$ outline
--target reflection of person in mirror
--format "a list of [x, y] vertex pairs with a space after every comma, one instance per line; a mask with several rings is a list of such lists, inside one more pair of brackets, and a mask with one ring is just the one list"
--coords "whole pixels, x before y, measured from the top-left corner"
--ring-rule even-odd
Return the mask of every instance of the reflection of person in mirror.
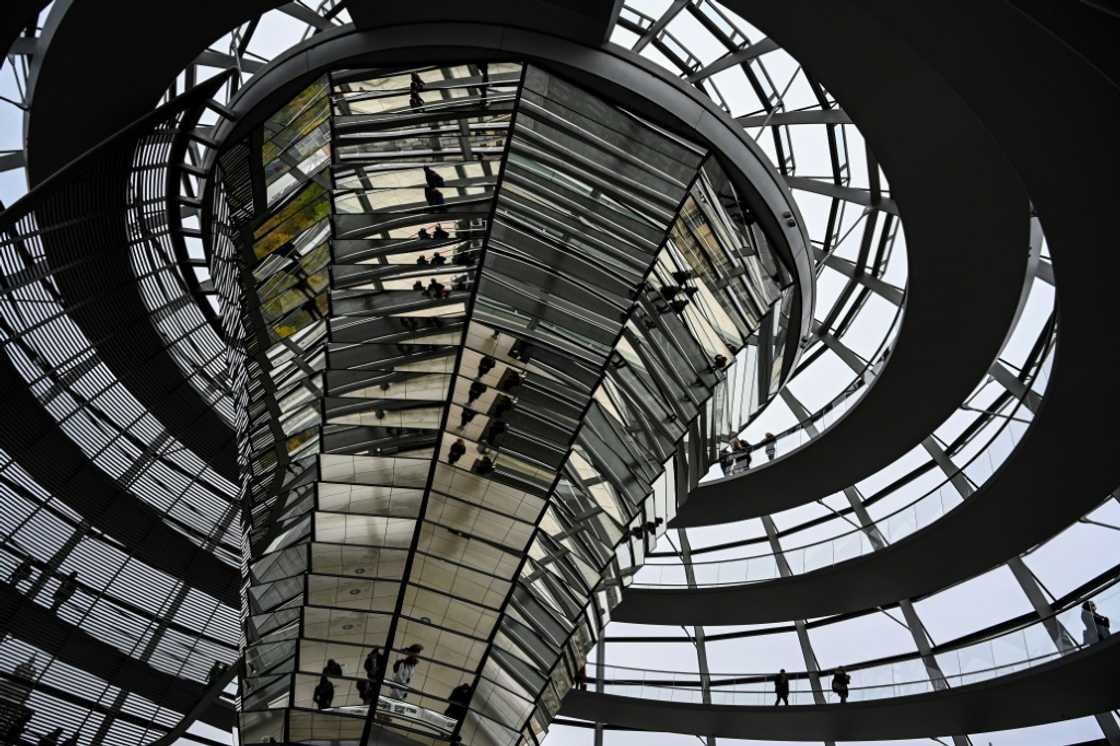
[[390, 690], [395, 698], [404, 700], [407, 696], [411, 680], [419, 662], [418, 654], [423, 650], [423, 646], [415, 644], [404, 649], [406, 656], [397, 660], [393, 665], [392, 680], [395, 685], [390, 685]]
[[448, 457], [448, 463], [453, 465], [465, 454], [466, 450], [465, 441], [461, 438], [457, 438], [449, 448]]
[[313, 693], [313, 700], [317, 707], [321, 710], [331, 707], [334, 695], [334, 686], [324, 674], [321, 678]]
[[423, 104], [423, 100], [419, 93], [425, 89], [425, 83], [416, 72], [410, 74], [409, 99], [410, 108], [420, 108]]
[[435, 188], [444, 187], [445, 181], [441, 175], [428, 166], [424, 166], [423, 171], [425, 178], [426, 185], [429, 187]]
[[471, 693], [471, 685], [468, 683], [463, 683], [453, 689], [448, 697], [448, 701], [449, 705], [445, 711], [446, 716], [455, 720], [460, 720], [466, 715]]
[[482, 378], [494, 368], [496, 364], [495, 359], [489, 355], [485, 355], [480, 360], [478, 368], [478, 378]]

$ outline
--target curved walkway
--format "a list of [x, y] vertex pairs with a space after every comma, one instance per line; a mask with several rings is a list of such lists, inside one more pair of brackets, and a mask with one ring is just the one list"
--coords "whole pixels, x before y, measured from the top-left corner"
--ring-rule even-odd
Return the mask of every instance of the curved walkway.
[[[1120, 113], [1115, 91], [1104, 90], [1073, 51], [1060, 48], [1009, 5], [950, 1], [935, 8], [876, 2], [841, 2], [826, 8], [800, 0], [754, 3], [726, 0], [799, 57], [845, 103], [883, 163], [906, 217], [912, 256], [966, 242], [976, 250], [972, 262], [933, 268], [942, 274], [972, 274], [981, 258], [996, 245], [1025, 252], [1025, 195], [1028, 190], [1056, 252], [1061, 285], [1062, 346], [1040, 418], [994, 483], [933, 527], [877, 554], [829, 569], [853, 573], [821, 581], [815, 573], [769, 584], [760, 614], [774, 616], [773, 605], [797, 608], [790, 595], [834, 592], [829, 601], [858, 606], [875, 597], [904, 597], [910, 588], [943, 584], [975, 574], [1016, 553], [1015, 545], [1041, 540], [1070, 522], [1116, 484], [1116, 470], [1105, 467], [1116, 455], [1115, 397], [1109, 396], [1119, 357], [1113, 329], [1097, 317], [1111, 307], [1111, 285], [1120, 267], [1116, 254], [1099, 246], [1111, 234], [1116, 194], [1109, 169], [1086, 168], [1087, 164], [1117, 162], [1118, 148], [1110, 129]], [[797, 716], [760, 707], [754, 714], [677, 712], [662, 703], [630, 707], [615, 697], [609, 704], [615, 721], [640, 715], [640, 726], [658, 727], [660, 719], [675, 718], [669, 729], [703, 715], [711, 733], [713, 717], [758, 737], [788, 738], [799, 728], [817, 724], [836, 737], [903, 737], [886, 729], [920, 723], [922, 737], [945, 725], [944, 733], [1010, 727], [1011, 717], [1054, 720], [1077, 716], [1071, 700], [1095, 712], [1116, 706], [1116, 641], [1062, 662], [1039, 682], [1040, 670], [950, 692], [885, 702], [796, 709]], [[694, 499], [682, 511], [681, 525], [701, 525], [774, 510], [764, 506], [805, 503], [839, 462], [872, 461], [878, 444], [835, 437], [839, 431], [858, 433], [852, 422], [870, 422], [870, 436], [912, 421], [910, 409], [887, 408], [887, 380], [905, 359], [939, 385], [963, 366], [954, 335], [951, 348], [931, 346], [905, 329], [888, 369], [858, 409], [821, 439], [820, 462], [804, 461], [805, 476], [779, 461], [722, 490], [727, 501]], [[941, 317], [956, 336], [976, 323], [974, 297], [954, 295], [931, 285], [943, 304]], [[59, 115], [84, 108], [72, 96], [88, 96], [98, 110], [117, 105], [100, 86], [81, 86], [67, 80], [45, 88], [70, 97], [54, 106]], [[989, 154], [1003, 147], [1019, 172], [1017, 178], [1006, 163], [940, 163], [944, 157], [982, 139]], [[148, 70], [147, 54], [123, 43], [107, 69]], [[1047, 143], [1061, 143], [1061, 154], [1040, 152], [1036, 121], [1039, 111], [1046, 111]], [[1097, 104], [1095, 112], [1074, 114], [1067, 102], [1070, 90]], [[952, 171], [954, 180], [934, 179], [934, 188], [923, 189], [927, 169]], [[1037, 426], [1056, 409], [1068, 413], [1047, 432]], [[815, 584], [790, 592], [784, 587], [810, 577]], [[205, 2], [200, 18], [228, 4]], [[1008, 59], [1023, 67], [1017, 76], [1006, 75]], [[1089, 418], [1104, 425], [1099, 433], [1084, 431]], [[970, 386], [986, 367], [973, 365]], [[576, 693], [572, 708], [593, 695]], [[149, 34], [161, 44], [169, 43], [165, 34]], [[855, 418], [873, 410], [880, 420]], [[786, 610], [774, 618], [808, 615]], [[739, 611], [755, 614], [748, 598]], [[981, 192], [963, 191], [980, 182]]]
[[[67, 305], [69, 316], [91, 341], [97, 354], [129, 390], [173, 436], [210, 465], [220, 475], [232, 483], [238, 480], [234, 431], [193, 388], [167, 349], [168, 341], [161, 338], [140, 295], [139, 285], [132, 276], [124, 219], [116, 223], [106, 222], [103, 226], [106, 230], [87, 235], [87, 240], [67, 244], [44, 234], [43, 243], [48, 263], [57, 270], [52, 274]], [[68, 270], [81, 257], [98, 256], [98, 261], [83, 262]], [[117, 214], [124, 217], [123, 199]], [[125, 173], [117, 185], [128, 181]]]
[[[51, 391], [33, 393], [8, 356], [28, 330], [11, 321], [5, 328], [0, 363], [0, 446], [39, 483], [94, 527], [118, 541], [144, 562], [235, 607], [239, 605], [240, 571], [200, 546], [206, 537], [187, 538], [188, 526], [173, 527], [157, 510], [128, 491], [125, 476], [119, 482], [92, 461], [41, 402], [52, 395]], [[168, 108], [150, 113], [85, 158], [41, 185], [0, 215], [2, 241], [10, 246], [41, 239], [54, 270], [34, 263], [33, 270], [6, 276], [5, 291], [50, 277], [65, 289], [64, 276], [82, 275], [103, 281], [106, 285], [85, 287], [65, 307], [72, 319], [89, 312], [97, 319], [90, 340], [112, 346], [117, 363], [135, 369], [126, 380], [132, 385], [138, 376], [158, 375], [142, 349], [132, 349], [127, 342], [140, 336], [141, 328], [156, 336], [148, 318], [127, 327], [104, 326], [114, 315], [97, 316], [110, 306], [99, 295], [107, 286], [111, 298], [121, 280], [102, 276], [94, 269], [109, 262], [87, 259], [83, 251], [127, 249], [124, 190], [135, 143], [140, 134], [178, 110], [172, 107], [192, 107], [211, 96], [220, 79], [196, 88]], [[160, 349], [174, 372], [171, 391], [155, 382], [149, 393], [163, 389], [161, 400], [171, 405], [177, 396], [193, 397], [194, 405], [204, 408], [199, 421], [221, 423], [222, 440], [214, 434], [206, 446], [206, 453], [232, 451], [232, 431], [199, 399], [161, 345]], [[76, 181], [86, 192], [79, 202], [88, 221], [63, 220], [57, 204], [70, 198]], [[43, 378], [65, 389], [67, 377], [83, 373], [80, 363], [66, 370], [49, 370]], [[141, 303], [125, 256], [126, 288]], [[51, 258], [49, 247], [57, 240], [71, 255]], [[20, 353], [45, 366], [32, 346]], [[120, 196], [106, 195], [107, 184], [120, 186]], [[148, 405], [133, 385], [128, 389]]]
[[[1120, 611], [1120, 565], [1116, 565], [1052, 603], [1044, 617], [1032, 611], [920, 650], [860, 661], [833, 658], [832, 663], [843, 663], [854, 683], [850, 690], [850, 701], [865, 701], [926, 693], [992, 680], [1064, 657], [1098, 640], [1087, 640], [1081, 605], [1092, 600], [1101, 614], [1115, 619]], [[721, 705], [760, 706], [774, 702], [773, 672], [666, 671], [640, 667], [595, 665], [589, 677], [604, 684], [603, 692], [650, 700], [700, 703], [706, 701]], [[817, 685], [834, 674], [834, 666], [818, 671], [789, 671], [790, 702], [795, 705], [817, 703]], [[926, 676], [915, 678], [914, 671], [925, 667]], [[834, 701], [836, 696], [825, 691], [826, 701]]]
[[[895, 456], [918, 439], [900, 437], [912, 426], [924, 436], [937, 422], [932, 393], [957, 406], [993, 355], [1011, 320], [1026, 259], [1026, 194], [990, 131], [1008, 139], [1039, 206], [1059, 263], [1082, 260], [1101, 232], [1097, 216], [1107, 215], [1108, 184], [1072, 165], [1100, 158], [1105, 137], [1093, 118], [1086, 130], [1068, 130], [1065, 143], [1088, 157], [1044, 159], [1021, 125], [1038, 95], [1056, 97], [1059, 91], [1018, 90], [1012, 97], [1007, 86], [977, 84], [936, 46], [926, 10], [884, 9], [875, 4], [830, 13], [829, 23], [794, 29], [792, 15], [767, 2], [744, 7], [729, 1], [817, 71], [860, 124], [891, 179], [893, 197], [907, 216], [912, 284], [903, 330], [889, 365], [862, 402], [813, 446], [751, 473], [748, 480], [724, 480], [703, 486], [681, 510], [679, 525], [701, 525], [755, 515], [804, 502], [868, 474], [888, 449]], [[36, 61], [37, 94], [52, 90], [92, 91], [96, 86], [46, 86], [60, 59], [44, 53]], [[1076, 492], [1096, 501], [1100, 480], [1082, 479], [1074, 463], [1059, 459], [1046, 469], [1079, 477]], [[1114, 275], [1115, 256], [1102, 252], [1090, 258], [1087, 283]], [[1034, 65], [1041, 65], [1028, 29], [1017, 27], [1009, 38]], [[994, 63], [985, 69], [998, 71], [1001, 57], [988, 43], [998, 34], [975, 38], [971, 52]], [[1056, 514], [1029, 521], [1017, 538], [1043, 534], [1061, 524]], [[1070, 304], [1093, 305], [1099, 294], [1062, 295], [1063, 334], [1070, 328]], [[827, 30], [838, 26], [866, 43], [856, 55]], [[78, 37], [75, 28], [45, 31], [44, 45]], [[44, 142], [48, 115], [40, 113], [30, 142]], [[146, 64], [134, 73], [153, 83], [168, 76]], [[204, 31], [180, 28], [174, 39], [193, 45]], [[921, 36], [922, 58], [893, 32]], [[990, 28], [1006, 22], [996, 9], [985, 9], [983, 21]], [[227, 17], [247, 14], [247, 5], [235, 11], [228, 4], [210, 3]], [[1082, 76], [1069, 60], [1058, 60], [1058, 75]], [[124, 6], [113, 11], [132, 24], [144, 16]], [[962, 345], [961, 333], [966, 330], [992, 344]], [[930, 396], [914, 397], [911, 382], [930, 382]], [[1003, 535], [990, 544], [989, 554], [1005, 551], [1011, 543]], [[186, 14], [199, 25], [219, 22], [210, 13]], [[958, 513], [976, 513], [979, 494]], [[901, 400], [920, 404], [919, 411], [896, 408]], [[1086, 451], [1100, 452], [1114, 443], [1088, 444]], [[889, 550], [922, 542], [921, 534]], [[175, 50], [165, 50], [160, 63], [175, 57]], [[960, 566], [943, 577], [974, 570]], [[976, 111], [994, 120], [988, 129]], [[877, 579], [869, 591], [884, 585], [891, 579]], [[882, 70], [884, 54], [895, 63]], [[926, 63], [932, 57], [940, 62], [936, 70]], [[962, 293], [961, 278], [972, 283]], [[880, 561], [886, 552], [864, 559]], [[950, 254], [962, 245], [971, 251]], [[928, 325], [930, 334], [913, 332]], [[135, 49], [120, 52], [134, 59]], [[967, 89], [967, 101], [955, 88]], [[926, 414], [927, 426], [915, 426]]]
[[118, 541], [142, 561], [234, 607], [239, 606], [240, 574], [238, 568], [228, 565], [166, 524], [154, 509], [126, 492], [100, 468], [92, 463], [82, 451], [58, 426], [54, 419], [31, 394], [22, 378], [11, 365], [6, 355], [0, 352], [0, 387], [5, 393], [0, 399], [0, 447], [24, 468], [32, 478], [98, 530]]
[[1100, 401], [1108, 391], [1108, 370], [1101, 370], [1096, 381], [1081, 373], [1090, 364], [1107, 319], [1098, 323], [1063, 325], [1044, 404], [1019, 444], [987, 482], [962, 503], [929, 526], [878, 551], [814, 571], [775, 580], [739, 585], [665, 589], [629, 587], [611, 617], [625, 622], [675, 624], [738, 624], [780, 621], [856, 611], [934, 592], [995, 567], [1053, 536], [1093, 509], [1115, 485], [1119, 468], [1106, 449], [1115, 448], [1115, 436], [1090, 437], [1085, 431], [1085, 412], [1093, 411], [1108, 423], [1120, 414], [1120, 403]]
[[[1120, 416], [1120, 398], [1112, 395], [1120, 353], [1110, 312], [1113, 291], [1108, 284], [1120, 274], [1120, 255], [1099, 248], [1101, 236], [1110, 235], [1116, 188], [1105, 174], [1085, 173], [1076, 164], [1120, 159], [1120, 144], [1104, 122], [1120, 118], [1120, 97], [1104, 76], [1085, 76], [1084, 62], [1024, 18], [1007, 19], [985, 4], [973, 42], [976, 68], [994, 77], [1003, 59], [1027, 59], [1052, 86], [1037, 91], [1027, 74], [1008, 87], [985, 88], [957, 68], [960, 61], [928, 40], [921, 58], [892, 31], [857, 8], [829, 8], [828, 23], [807, 28], [792, 22], [811, 5], [800, 1], [782, 11], [767, 3], [751, 7], [751, 17], [777, 38], [791, 40], [791, 53], [804, 56], [805, 66], [816, 67], [856, 121], [868, 122], [867, 138], [881, 157], [901, 203], [906, 204], [908, 183], [903, 177], [947, 161], [952, 148], [920, 158], [905, 146], [946, 128], [946, 117], [927, 117], [926, 126], [906, 131], [907, 112], [947, 111], [949, 103], [966, 122], [974, 118], [963, 107], [987, 114], [991, 131], [999, 133], [1026, 177], [1054, 256], [1060, 332], [1050, 383], [1037, 417], [1015, 451], [985, 486], [933, 525], [881, 551], [811, 573], [750, 586], [678, 591], [628, 590], [613, 617], [621, 621], [669, 624], [738, 624], [806, 618], [862, 609], [933, 592], [993, 568], [1061, 531], [1094, 507], [1120, 480], [1120, 434], [1113, 425]], [[1032, 146], [1022, 124], [1031, 109], [1058, 104], [1065, 86], [1085, 85], [1087, 98], [1100, 102], [1093, 118], [1069, 117], [1053, 135], [1063, 148], [1048, 153]], [[946, 89], [945, 79], [926, 64], [936, 58], [969, 96], [968, 102]], [[947, 21], [924, 17], [925, 10], [897, 8], [897, 16], [920, 15], [907, 29], [931, 29]], [[921, 233], [907, 215], [910, 252], [915, 255]], [[843, 55], [853, 42], [868, 54]], [[746, 500], [739, 494], [722, 513], [738, 513], [733, 502]], [[952, 356], [936, 363], [944, 368], [956, 362]], [[874, 388], [856, 411], [869, 407]], [[992, 45], [998, 38], [1010, 47], [1002, 51]], [[1001, 153], [998, 143], [988, 142], [990, 150]], [[897, 413], [879, 413], [888, 422]]]
[[561, 715], [643, 730], [708, 736], [770, 740], [845, 741], [925, 738], [935, 735], [996, 731], [1070, 719], [1110, 710], [1120, 705], [1120, 678], [1114, 674], [1120, 662], [1120, 634], [1102, 643], [1025, 671], [978, 684], [931, 693], [863, 702], [785, 707], [711, 705], [667, 702], [572, 690], [563, 701]]
[[[884, 467], [911, 449], [950, 416], [987, 372], [1015, 318], [1028, 267], [1028, 194], [982, 122], [933, 72], [917, 64], [891, 64], [890, 70], [874, 73], [846, 63], [850, 71], [832, 92], [864, 133], [870, 148], [882, 165], [905, 225], [909, 279], [904, 317], [888, 364], [854, 409], [804, 447], [742, 475], [704, 483], [684, 502], [671, 526], [682, 527], [709, 525], [761, 516], [809, 502], [843, 489]], [[818, 51], [804, 64], [828, 86], [837, 51], [824, 60]], [[771, 7], [734, 8], [751, 21], [781, 14]], [[807, 53], [804, 43], [787, 47], [796, 59]], [[812, 36], [828, 35], [828, 22], [811, 29]], [[867, 40], [869, 51], [884, 47], [883, 40]]]
[[[130, 245], [143, 240], [130, 215], [129, 199], [151, 200], [138, 209], [149, 211], [167, 196], [160, 185], [150, 194], [140, 194], [129, 182], [135, 178], [134, 151], [151, 129], [177, 112], [153, 113], [134, 123], [28, 195], [20, 204], [33, 204], [44, 258], [71, 320], [81, 329], [103, 362], [169, 433], [199, 456], [229, 482], [238, 480], [233, 430], [189, 382], [167, 348], [173, 341], [162, 338], [141, 295], [141, 289], [131, 266]], [[181, 96], [174, 104], [186, 117], [203, 105], [225, 80], [222, 75]], [[75, 223], [51, 201], [72, 201], [83, 206], [83, 220]], [[148, 147], [141, 168], [158, 170], [162, 163], [155, 147]], [[69, 181], [78, 178], [85, 191], [76, 196]]]
[[[160, 671], [142, 661], [131, 658], [116, 648], [61, 620], [53, 612], [38, 605], [13, 590], [6, 584], [0, 584], [0, 620], [7, 622], [8, 633], [68, 664], [121, 688], [181, 713], [191, 713], [203, 698], [206, 689], [201, 684]], [[201, 708], [200, 719], [218, 728], [227, 730], [233, 726], [235, 717], [232, 709], [216, 700]], [[73, 694], [85, 694], [79, 685]]]
[[[152, 19], [151, 5], [143, 0], [119, 0], [98, 9], [78, 0], [55, 0], [39, 39], [40, 52], [31, 58], [32, 105], [28, 115], [26, 149], [29, 180], [33, 187], [60, 168], [149, 112], [175, 76], [221, 35], [259, 13], [282, 4], [282, 0], [197, 0], [181, 13], [169, 7], [160, 19]], [[27, 17], [42, 0], [13, 0], [4, 15]], [[96, 116], [83, 116], [82, 127], [74, 127], [71, 120], [78, 112], [96, 112]]]

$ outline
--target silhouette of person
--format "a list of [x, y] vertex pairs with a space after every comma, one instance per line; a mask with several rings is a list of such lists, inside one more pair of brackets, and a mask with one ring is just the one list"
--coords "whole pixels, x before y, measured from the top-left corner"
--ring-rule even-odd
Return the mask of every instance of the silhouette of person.
[[471, 693], [471, 685], [467, 682], [454, 688], [448, 696], [449, 705], [445, 711], [446, 716], [455, 720], [460, 720], [467, 714], [467, 705], [469, 701]]
[[449, 448], [448, 457], [448, 463], [453, 465], [465, 454], [466, 450], [465, 444], [462, 438], [458, 438]]
[[496, 364], [495, 359], [489, 355], [485, 355], [480, 360], [478, 368], [478, 378], [482, 378], [494, 368]]
[[77, 571], [71, 571], [67, 576], [63, 578], [52, 594], [53, 599], [52, 610], [56, 610], [73, 596], [78, 588]]
[[331, 707], [334, 695], [334, 686], [324, 674], [320, 680], [313, 693], [313, 700], [320, 711]]
[[13, 570], [8, 577], [8, 583], [13, 586], [18, 586], [21, 582], [30, 578], [34, 571], [34, 567], [30, 557], [25, 557]]
[[438, 173], [428, 166], [424, 166], [423, 168], [426, 184], [429, 187], [436, 188], [444, 186], [445, 183], [443, 177]]
[[788, 676], [785, 669], [781, 669], [775, 678], [775, 688], [776, 698], [775, 707], [782, 703], [788, 706], [789, 702], [788, 700], [790, 688]]
[[850, 675], [846, 673], [843, 666], [837, 668], [833, 676], [832, 685], [833, 690], [839, 697], [841, 703], [846, 703], [849, 693]]

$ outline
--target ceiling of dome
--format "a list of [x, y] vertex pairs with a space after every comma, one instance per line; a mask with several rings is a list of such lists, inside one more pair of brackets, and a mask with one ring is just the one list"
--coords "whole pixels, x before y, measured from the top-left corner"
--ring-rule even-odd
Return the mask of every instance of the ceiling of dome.
[[[736, 361], [707, 413], [713, 437], [685, 455], [708, 468], [679, 485], [689, 495], [674, 526], [639, 524], [631, 550], [643, 559], [600, 590], [622, 599], [586, 670], [591, 690], [551, 728], [548, 746], [620, 746], [652, 737], [595, 721], [610, 711], [617, 725], [661, 727], [664, 743], [729, 743], [785, 733], [830, 744], [840, 737], [914, 738], [925, 705], [942, 701], [942, 742], [1014, 744], [1120, 739], [1107, 686], [1031, 709], [1034, 715], [962, 721], [984, 691], [1004, 696], [1066, 675], [1091, 683], [1107, 654], [1095, 647], [1082, 602], [1116, 618], [1116, 437], [1087, 433], [1087, 421], [1113, 419], [1111, 293], [1116, 253], [1099, 250], [1113, 207], [1114, 127], [1120, 105], [1107, 43], [1118, 16], [1097, 2], [1059, 13], [1028, 0], [915, 7], [865, 0], [838, 3], [638, 0], [594, 4], [549, 0], [512, 3], [206, 2], [157, 18], [148, 4], [12, 0], [0, 28], [9, 55], [0, 68], [0, 196], [6, 204], [38, 185], [0, 232], [6, 417], [0, 435], [5, 631], [0, 668], [36, 739], [53, 727], [122, 746], [178, 737], [225, 740], [233, 717], [232, 671], [207, 682], [211, 664], [238, 659], [240, 547], [236, 452], [237, 386], [230, 376], [204, 206], [218, 147], [238, 139], [324, 66], [414, 65], [425, 54], [529, 60], [672, 134], [723, 154], [717, 164], [766, 229], [813, 301], [801, 308], [801, 339], [790, 337], [777, 389], [761, 385], [756, 361]], [[204, 79], [214, 83], [198, 123], [176, 118], [121, 150], [104, 186], [105, 206], [74, 217], [49, 203], [50, 175]], [[361, 231], [373, 195], [354, 170], [341, 226], [356, 230], [336, 272], [351, 310], [371, 311], [368, 286], [389, 282]], [[518, 157], [470, 179], [512, 220], [554, 195], [535, 179], [548, 168], [527, 143]], [[534, 276], [517, 252], [518, 233], [490, 246], [478, 279], [503, 303]], [[323, 411], [336, 420], [335, 447], [356, 449], [376, 427], [346, 400]], [[274, 166], [276, 207], [307, 186], [304, 158], [296, 171]], [[794, 707], [772, 710], [773, 671], [790, 671]], [[850, 670], [852, 705], [838, 705], [831, 674], [839, 664]], [[594, 312], [601, 298], [581, 296], [570, 308], [539, 302], [548, 313]], [[876, 730], [846, 730], [845, 721], [874, 709]], [[350, 135], [367, 146], [382, 135], [354, 119]], [[481, 302], [477, 321], [491, 328], [503, 314]], [[899, 720], [898, 698], [909, 694], [916, 713]], [[711, 197], [719, 202], [721, 178], [710, 171]], [[742, 328], [750, 351], [765, 334]], [[708, 704], [728, 708], [716, 729]], [[365, 385], [367, 371], [334, 384]], [[642, 698], [611, 709], [613, 695]]]

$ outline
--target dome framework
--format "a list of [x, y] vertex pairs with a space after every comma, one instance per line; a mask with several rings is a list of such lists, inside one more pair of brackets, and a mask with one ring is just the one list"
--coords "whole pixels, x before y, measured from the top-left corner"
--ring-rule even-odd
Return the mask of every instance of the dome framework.
[[[1109, 604], [1108, 551], [1079, 560], [1094, 572], [1063, 574], [1052, 550], [1075, 533], [1113, 525], [1108, 433], [1082, 444], [1083, 411], [1108, 415], [1102, 376], [1114, 348], [1100, 306], [1111, 259], [1095, 250], [1101, 206], [1113, 192], [1097, 175], [1072, 172], [1068, 155], [1033, 141], [1020, 113], [1025, 101], [1058, 96], [1061, 85], [1115, 107], [1114, 77], [1098, 39], [1113, 17], [1088, 8], [1058, 19], [1038, 7], [960, 9], [975, 27], [951, 36], [966, 73], [931, 42], [950, 16], [859, 4], [797, 21], [774, 8], [692, 3], [621, 5], [600, 14], [551, 2], [546, 30], [537, 4], [479, 10], [427, 6], [374, 17], [361, 5], [226, 7], [186, 20], [175, 40], [134, 73], [130, 91], [101, 106], [87, 129], [62, 127], [59, 82], [98, 74], [73, 68], [76, 45], [99, 43], [107, 65], [126, 47], [74, 33], [93, 22], [80, 5], [58, 4], [12, 46], [11, 60], [27, 110], [26, 147], [3, 162], [29, 164], [33, 192], [5, 215], [5, 358], [10, 363], [5, 504], [12, 508], [4, 565], [11, 572], [29, 561], [34, 577], [9, 584], [5, 670], [34, 659], [31, 708], [84, 737], [129, 744], [182, 731], [206, 739], [196, 720], [229, 726], [232, 668], [205, 686], [209, 662], [237, 660], [241, 544], [235, 433], [239, 388], [223, 369], [227, 339], [206, 252], [213, 235], [205, 195], [216, 183], [210, 168], [250, 111], [276, 110], [253, 98], [292, 72], [361, 54], [364, 45], [391, 49], [407, 27], [508, 55], [519, 34], [538, 34], [535, 64], [567, 44], [602, 50], [641, 69], [661, 65], [710, 98], [716, 120], [757, 141], [767, 179], [752, 171], [736, 188], [779, 187], [807, 250], [786, 258], [797, 280], [816, 275], [799, 347], [773, 389], [730, 367], [728, 388], [750, 394], [709, 400], [727, 426], [715, 428], [679, 494], [687, 496], [669, 534], [661, 524], [652, 569], [624, 572], [602, 591], [622, 597], [611, 618], [683, 623], [685, 636], [619, 625], [597, 644], [598, 660], [690, 649], [696, 679], [642, 690], [737, 708], [738, 725], [716, 725], [704, 706], [692, 731], [706, 737], [902, 738], [931, 732], [892, 726], [892, 699], [917, 695], [909, 721], [961, 725], [959, 735], [1095, 714], [1097, 733], [1117, 738], [1106, 686], [1069, 695], [1027, 717], [1001, 715], [968, 687], [980, 675], [991, 691], [1029, 696], [1030, 670], [1009, 678], [1009, 668], [1036, 665], [1045, 679], [1107, 660], [1105, 648], [1082, 650], [1078, 600]], [[712, 654], [790, 635], [805, 665], [786, 664], [823, 717], [792, 729], [794, 712], [767, 714], [736, 685], [767, 674], [763, 665], [707, 665]], [[1020, 617], [996, 612], [985, 621], [989, 645], [930, 631], [942, 624], [929, 610], [998, 571], [1019, 595]], [[840, 658], [822, 639], [888, 617], [908, 636], [917, 676], [879, 654]], [[827, 680], [838, 661], [858, 672], [854, 687], [893, 695], [836, 715]], [[1056, 124], [1068, 148], [1097, 159], [1113, 147], [1097, 117]], [[725, 441], [741, 433], [754, 445], [750, 467], [701, 483]], [[308, 32], [270, 65], [252, 47], [279, 29], [278, 18]], [[973, 665], [968, 657], [1000, 649], [1005, 633], [1045, 644], [1023, 657]], [[125, 36], [137, 17], [124, 4], [95, 21]], [[88, 203], [86, 230], [64, 217], [101, 182], [104, 199]], [[136, 120], [190, 59], [161, 114]], [[578, 716], [624, 718], [622, 710], [589, 696]], [[607, 96], [645, 120], [649, 95]], [[993, 84], [998, 59], [1018, 60], [1024, 74]], [[75, 599], [50, 608], [71, 570], [79, 571]], [[629, 675], [603, 668], [600, 689], [621, 693]], [[181, 97], [213, 65], [237, 70]], [[859, 682], [878, 665], [894, 666], [890, 683]], [[90, 676], [95, 698], [73, 694], [73, 676]], [[554, 73], [583, 88], [593, 81], [568, 66]], [[960, 720], [969, 706], [989, 713], [988, 720]], [[859, 50], [838, 53], [838, 31]], [[768, 624], [753, 631], [703, 625]], [[89, 152], [82, 161], [47, 178], [70, 158]], [[763, 434], [778, 431], [772, 461]], [[680, 138], [679, 121], [654, 121]], [[96, 89], [77, 84], [77, 104]], [[950, 202], [970, 205], [946, 218]], [[757, 34], [734, 10], [771, 35]]]

